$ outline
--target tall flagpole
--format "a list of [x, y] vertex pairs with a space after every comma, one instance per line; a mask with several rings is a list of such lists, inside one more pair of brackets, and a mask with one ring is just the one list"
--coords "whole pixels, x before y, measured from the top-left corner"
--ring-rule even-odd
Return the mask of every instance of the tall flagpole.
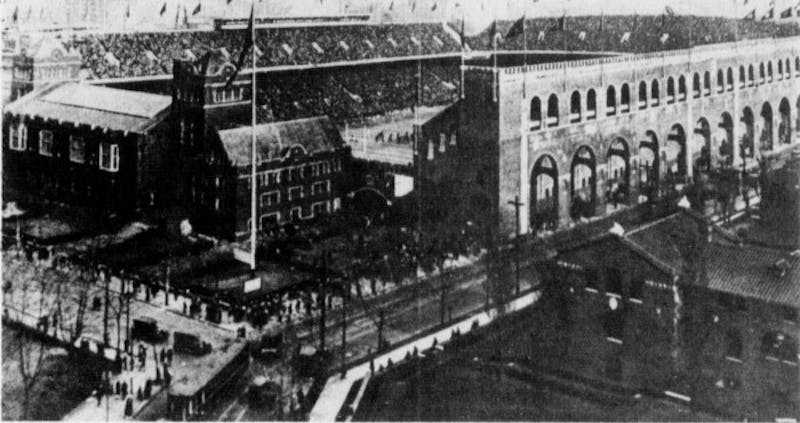
[[527, 33], [526, 33], [527, 3], [523, 11], [522, 22], [523, 46], [523, 90], [522, 97], [524, 98], [526, 97], [527, 67]]
[[256, 262], [256, 239], [257, 235], [256, 226], [257, 203], [256, 176], [257, 157], [256, 148], [256, 126], [257, 122], [256, 115], [256, 96], [257, 92], [256, 79], [256, 40], [254, 8], [255, 0], [252, 0], [251, 7], [251, 23], [252, 65], [252, 75], [251, 112], [252, 116], [251, 131], [251, 223], [250, 227], [251, 231], [250, 246], [251, 257], [250, 264], [251, 270], [255, 272]]
[[465, 18], [462, 10], [461, 38], [461, 66], [460, 70], [461, 76], [461, 82], [460, 86], [461, 92], [461, 99], [465, 99], [465, 91], [464, 87], [465, 71], [464, 66], [465, 68]]

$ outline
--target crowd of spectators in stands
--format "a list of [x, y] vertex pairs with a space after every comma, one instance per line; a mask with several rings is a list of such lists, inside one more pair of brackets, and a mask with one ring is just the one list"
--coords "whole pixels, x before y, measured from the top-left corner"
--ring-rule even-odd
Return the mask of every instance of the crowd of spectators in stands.
[[[528, 50], [610, 51], [637, 53], [686, 48], [697, 45], [763, 38], [776, 38], [800, 35], [800, 27], [793, 23], [783, 23], [772, 21], [743, 20], [719, 17], [680, 16], [674, 15], [652, 15], [616, 16], [564, 16], [562, 25], [559, 17], [526, 19], [525, 25]], [[490, 27], [477, 36], [468, 38], [467, 43], [474, 49], [492, 49]], [[522, 50], [524, 37], [518, 35], [499, 40], [498, 49], [509, 50]], [[497, 33], [502, 37], [507, 35], [514, 21], [497, 21]]]
[[[312, 75], [303, 71], [270, 75], [259, 87], [258, 97], [266, 104], [271, 119], [279, 121], [326, 114], [337, 122], [384, 114], [391, 111], [412, 108], [416, 103], [417, 62], [403, 62], [385, 66], [368, 66], [340, 68], [330, 68]], [[452, 103], [458, 94], [459, 76], [457, 68], [451, 66], [425, 62], [422, 66], [420, 105], [435, 106]]]
[[[360, 25], [266, 28], [257, 30], [256, 41], [259, 67], [287, 65], [301, 65], [393, 57], [400, 57], [454, 52], [459, 50], [459, 42], [439, 24], [429, 23], [414, 24]], [[83, 59], [83, 68], [89, 70], [89, 78], [96, 79], [146, 76], [171, 74], [173, 57], [200, 57], [210, 49], [225, 48], [232, 57], [238, 57], [244, 41], [248, 34], [243, 30], [181, 31], [153, 33], [122, 33], [77, 35], [64, 41], [65, 47], [79, 51]]]

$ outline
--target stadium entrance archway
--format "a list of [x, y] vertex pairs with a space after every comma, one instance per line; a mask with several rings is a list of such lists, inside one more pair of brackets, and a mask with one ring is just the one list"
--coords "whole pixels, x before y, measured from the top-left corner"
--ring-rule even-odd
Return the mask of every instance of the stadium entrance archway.
[[733, 133], [733, 120], [731, 115], [727, 112], [723, 112], [720, 118], [720, 122], [718, 126], [721, 130], [720, 143], [719, 148], [711, 153], [718, 153], [720, 161], [726, 165], [732, 165], [733, 161], [733, 148], [734, 144]]
[[766, 101], [762, 106], [760, 115], [763, 119], [763, 125], [761, 133], [759, 137], [759, 145], [760, 151], [769, 151], [773, 150], [773, 113], [771, 105]]
[[624, 138], [616, 138], [610, 145], [607, 153], [608, 169], [607, 190], [611, 197], [609, 200], [613, 200], [614, 203], [627, 201], [629, 192], [630, 178], [630, 153], [628, 144]]
[[740, 155], [744, 157], [751, 158], [754, 156], [754, 118], [752, 110], [748, 107], [744, 107], [742, 116], [740, 120], [743, 126], [743, 133], [740, 144]]
[[533, 167], [531, 178], [531, 187], [530, 226], [535, 231], [543, 229], [555, 229], [558, 223], [559, 209], [558, 170], [555, 160], [549, 155], [542, 155], [536, 161]]
[[700, 146], [699, 150], [693, 152], [693, 160], [692, 162], [696, 169], [702, 172], [707, 172], [711, 170], [713, 159], [713, 152], [715, 148], [712, 142], [710, 126], [707, 119], [703, 117], [697, 120], [694, 130], [693, 146]]
[[686, 160], [687, 150], [687, 140], [686, 133], [681, 124], [674, 124], [667, 137], [664, 154], [662, 154], [662, 159], [666, 167], [665, 171], [667, 180], [674, 177], [683, 177], [687, 175], [687, 164]]
[[779, 110], [780, 120], [778, 130], [778, 140], [779, 144], [790, 144], [791, 142], [792, 127], [791, 122], [791, 112], [789, 100], [785, 97], [780, 101]]
[[596, 158], [592, 149], [587, 146], [581, 146], [574, 154], [571, 165], [570, 186], [571, 186], [570, 197], [571, 201], [570, 206], [570, 215], [573, 219], [577, 219], [581, 217], [590, 217], [595, 214], [596, 196]]
[[641, 141], [639, 147], [639, 163], [640, 169], [639, 173], [641, 190], [649, 197], [657, 191], [660, 178], [659, 172], [660, 170], [659, 145], [657, 136], [653, 130], [646, 131], [646, 139]]

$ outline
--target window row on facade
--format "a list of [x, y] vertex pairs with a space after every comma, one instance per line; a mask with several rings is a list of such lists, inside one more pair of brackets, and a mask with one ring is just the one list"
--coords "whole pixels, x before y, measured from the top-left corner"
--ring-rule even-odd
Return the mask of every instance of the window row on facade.
[[[331, 191], [331, 184], [329, 180], [316, 182], [309, 186], [297, 186], [289, 187], [286, 191], [286, 196], [285, 201], [289, 202], [309, 196], [313, 196], [327, 194]], [[273, 191], [265, 192], [260, 195], [260, 203], [261, 207], [268, 207], [275, 206], [281, 203], [281, 193], [278, 189]]]
[[[638, 85], [636, 104], [631, 103], [631, 85], [624, 82], [619, 88], [619, 96], [614, 85], [607, 86], [605, 93], [605, 117], [628, 113], [634, 108], [641, 110], [666, 104], [686, 101], [688, 96], [687, 87], [687, 76], [681, 75], [676, 79], [671, 76], [666, 79], [666, 96], [662, 98], [659, 79], [640, 81]], [[790, 58], [784, 60], [777, 60], [777, 77], [773, 71], [773, 62], [761, 63], [758, 67], [758, 80], [755, 75], [755, 67], [752, 63], [747, 68], [743, 65], [739, 67], [739, 89], [785, 80], [792, 77]], [[696, 72], [692, 77], [692, 98], [699, 98], [717, 93], [733, 92], [735, 83], [734, 68], [728, 67], [726, 71], [722, 69], [717, 70], [715, 84], [712, 88], [712, 73], [706, 70], [703, 74]], [[559, 97], [555, 93], [548, 96], [546, 106], [540, 97], [536, 96], [531, 99], [529, 117], [529, 130], [536, 130], [555, 127], [560, 125]], [[592, 88], [586, 92], [584, 104], [580, 90], [573, 91], [570, 97], [568, 123], [576, 123], [598, 119], [597, 92]], [[794, 76], [800, 79], [800, 57], [796, 57], [795, 62]]]
[[[329, 201], [328, 200], [315, 202], [305, 205], [299, 205], [291, 207], [288, 213], [277, 211], [273, 211], [260, 215], [257, 229], [264, 230], [281, 223], [285, 221], [293, 221], [306, 220], [316, 218], [340, 209], [341, 203], [339, 198], [335, 198]], [[248, 228], [251, 223], [251, 219], [247, 219]]]
[[[300, 165], [282, 167], [280, 169], [257, 172], [256, 178], [258, 187], [265, 187], [276, 186], [283, 183], [292, 182], [297, 182], [312, 178], [328, 175], [333, 172], [341, 172], [341, 159], [337, 158], [333, 159], [313, 162]], [[240, 175], [239, 178], [246, 178], [249, 184], [250, 175]]]
[[[101, 141], [98, 145], [98, 167], [103, 170], [111, 172], [115, 172], [119, 171], [119, 166], [120, 158], [118, 145]], [[27, 126], [23, 123], [9, 126], [9, 146], [11, 150], [20, 151], [26, 151], [28, 148], [29, 139]], [[86, 142], [84, 138], [79, 136], [71, 135], [69, 138], [69, 161], [75, 163], [82, 164], [86, 162]], [[53, 157], [55, 149], [55, 140], [53, 132], [49, 130], [40, 130], [38, 133], [38, 154], [42, 156]]]

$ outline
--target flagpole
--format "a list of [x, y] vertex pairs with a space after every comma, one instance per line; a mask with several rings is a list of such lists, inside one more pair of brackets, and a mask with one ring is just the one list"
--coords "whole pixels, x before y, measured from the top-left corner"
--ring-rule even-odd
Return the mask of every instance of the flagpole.
[[522, 97], [524, 98], [526, 97], [527, 69], [527, 44], [526, 21], [526, 15], [527, 3], [523, 11], [522, 22], [523, 46], [523, 88]]
[[252, 70], [251, 81], [252, 85], [251, 102], [251, 116], [252, 120], [251, 127], [251, 223], [250, 227], [251, 231], [250, 246], [251, 257], [250, 266], [252, 271], [255, 271], [256, 259], [256, 216], [257, 212], [256, 177], [257, 156], [256, 151], [256, 126], [257, 122], [256, 115], [256, 96], [257, 92], [256, 71], [256, 40], [254, 8], [255, 0], [252, 0], [251, 7], [251, 17], [252, 21], [251, 26], [252, 60]]
[[465, 90], [464, 86], [465, 72], [465, 39], [464, 41], [465, 33], [465, 18], [462, 10], [461, 41], [461, 66], [460, 70], [461, 76], [461, 82], [460, 86], [461, 92], [461, 99], [465, 99]]
[[497, 57], [497, 31], [496, 24], [497, 20], [495, 19], [493, 26], [494, 30], [492, 34], [493, 54], [493, 101], [496, 102], [498, 101], [497, 90]]

